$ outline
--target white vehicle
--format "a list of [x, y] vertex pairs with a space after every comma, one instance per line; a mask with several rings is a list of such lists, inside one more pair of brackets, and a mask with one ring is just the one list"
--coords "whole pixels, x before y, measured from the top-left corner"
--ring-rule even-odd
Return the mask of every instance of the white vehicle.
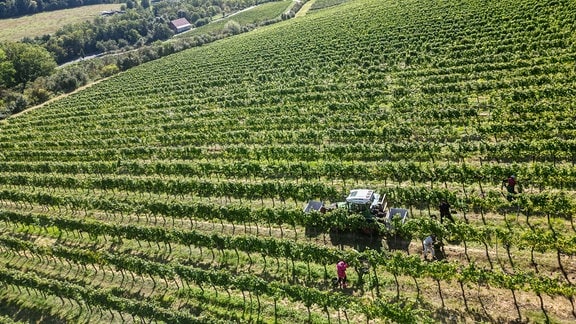
[[373, 190], [369, 189], [352, 189], [344, 202], [338, 202], [326, 207], [324, 203], [319, 201], [309, 201], [302, 211], [309, 212], [315, 210], [323, 213], [331, 211], [337, 208], [346, 208], [350, 214], [361, 214], [365, 217], [367, 222], [379, 222], [386, 225], [389, 230], [392, 226], [392, 221], [395, 216], [398, 216], [401, 223], [405, 223], [408, 217], [408, 210], [403, 208], [389, 208], [386, 199], [386, 195], [381, 195]]
[[385, 203], [385, 194], [382, 200], [380, 199], [380, 195], [372, 190], [368, 189], [355, 189], [351, 190], [346, 200], [347, 205], [349, 210], [353, 212], [363, 212], [367, 210], [369, 211], [377, 209]]

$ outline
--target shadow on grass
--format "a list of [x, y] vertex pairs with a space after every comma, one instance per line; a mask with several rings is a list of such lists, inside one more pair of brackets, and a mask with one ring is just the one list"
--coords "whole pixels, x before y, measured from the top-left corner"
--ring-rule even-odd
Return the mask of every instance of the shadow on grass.
[[395, 235], [387, 237], [386, 238], [385, 240], [387, 245], [388, 250], [393, 251], [395, 250], [407, 252], [409, 255], [409, 247], [411, 242], [411, 238], [406, 238]]
[[383, 246], [382, 241], [382, 237], [380, 236], [361, 233], [349, 232], [339, 232], [331, 231], [329, 235], [331, 243], [335, 246], [337, 246], [341, 249], [344, 249], [346, 247], [350, 247], [360, 252], [364, 251], [368, 249], [379, 251], [382, 251]]
[[448, 308], [437, 307], [420, 298], [418, 298], [415, 306], [423, 309], [427, 309], [431, 318], [439, 323], [464, 323], [471, 318], [478, 323], [509, 323], [506, 321], [500, 321], [491, 317], [483, 311], [472, 308], [466, 310], [446, 309]]
[[70, 323], [68, 319], [58, 317], [52, 313], [52, 309], [46, 306], [34, 305], [34, 306], [4, 297], [0, 298], [0, 316], [5, 316], [10, 318], [16, 322], [39, 323], [50, 324]]

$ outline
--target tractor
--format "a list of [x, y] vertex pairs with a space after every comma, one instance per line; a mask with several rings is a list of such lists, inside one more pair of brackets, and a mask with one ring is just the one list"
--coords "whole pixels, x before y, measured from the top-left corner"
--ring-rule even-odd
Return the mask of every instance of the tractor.
[[[385, 194], [381, 195], [373, 190], [369, 189], [352, 189], [345, 200], [346, 201], [333, 203], [327, 206], [323, 202], [317, 201], [309, 201], [304, 208], [303, 211], [307, 213], [317, 211], [323, 214], [327, 214], [336, 210], [347, 210], [347, 213], [337, 213], [333, 219], [329, 215], [327, 218], [330, 223], [332, 231], [350, 231], [359, 230], [365, 234], [382, 236], [393, 232], [396, 223], [405, 223], [408, 217], [408, 210], [401, 208], [389, 208]], [[344, 217], [337, 217], [340, 215], [344, 215]]]

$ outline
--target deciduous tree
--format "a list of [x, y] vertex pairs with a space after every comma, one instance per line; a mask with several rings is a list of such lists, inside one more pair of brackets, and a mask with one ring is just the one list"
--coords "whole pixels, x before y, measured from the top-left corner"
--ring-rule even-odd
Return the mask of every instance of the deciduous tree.
[[47, 50], [40, 46], [31, 44], [10, 42], [2, 45], [7, 57], [8, 61], [10, 61], [14, 69], [14, 76], [11, 83], [6, 84], [9, 86], [21, 85], [22, 91], [28, 82], [32, 81], [38, 77], [50, 75], [56, 67], [56, 63], [54, 59]]
[[14, 81], [13, 80], [15, 72], [14, 67], [11, 61], [7, 58], [6, 54], [2, 48], [0, 48], [0, 87], [10, 84]]

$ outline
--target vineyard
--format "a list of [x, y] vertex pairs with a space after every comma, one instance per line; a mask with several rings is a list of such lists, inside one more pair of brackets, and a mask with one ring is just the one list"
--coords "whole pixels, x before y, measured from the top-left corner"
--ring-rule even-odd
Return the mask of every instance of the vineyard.
[[[324, 1], [305, 15], [146, 63], [69, 96], [0, 123], [0, 321], [57, 323], [148, 322], [188, 323], [251, 322], [274, 323], [381, 323], [488, 322], [571, 323], [576, 321], [576, 123], [576, 2], [567, 0], [354, 0]], [[412, 239], [400, 248], [390, 239], [332, 230], [333, 224], [353, 221], [346, 213], [303, 213], [307, 200], [342, 201], [353, 188], [371, 188], [386, 195], [390, 205], [409, 209], [409, 220], [394, 229]], [[443, 243], [436, 262], [422, 259], [422, 239], [434, 232]], [[339, 259], [348, 261], [348, 288], [332, 287]], [[439, 222], [438, 205], [445, 200], [453, 207], [455, 222]], [[515, 174], [518, 193], [508, 197], [501, 181]]]

